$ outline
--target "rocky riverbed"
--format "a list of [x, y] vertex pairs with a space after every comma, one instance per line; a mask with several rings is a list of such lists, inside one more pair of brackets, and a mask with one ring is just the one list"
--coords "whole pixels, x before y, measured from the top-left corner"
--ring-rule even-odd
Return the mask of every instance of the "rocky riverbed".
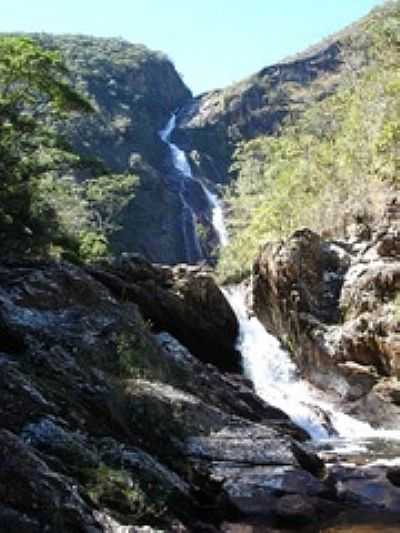
[[241, 531], [233, 524], [270, 523], [280, 527], [313, 526], [348, 509], [400, 511], [400, 491], [396, 471], [389, 477], [385, 466], [364, 467], [321, 460], [310, 445], [307, 433], [291, 421], [285, 413], [256, 396], [251, 383], [241, 375], [236, 343], [239, 325], [233, 311], [207, 269], [180, 266], [173, 268], [152, 265], [139, 257], [127, 257], [119, 261], [82, 268], [63, 263], [16, 261], [3, 262], [0, 267], [1, 398], [0, 467], [0, 522], [5, 532], [124, 531], [120, 526], [131, 527], [147, 524], [164, 531]]

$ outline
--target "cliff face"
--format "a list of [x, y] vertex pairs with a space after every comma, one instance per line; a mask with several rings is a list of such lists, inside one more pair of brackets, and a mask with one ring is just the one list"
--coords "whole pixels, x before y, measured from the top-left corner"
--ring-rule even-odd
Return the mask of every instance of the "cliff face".
[[254, 310], [267, 329], [285, 341], [304, 375], [323, 389], [331, 389], [340, 397], [347, 411], [377, 426], [384, 424], [388, 427], [397, 428], [400, 419], [399, 398], [400, 355], [399, 342], [399, 308], [400, 250], [399, 243], [400, 209], [395, 196], [388, 204], [381, 223], [372, 227], [364, 222], [354, 226], [346, 241], [330, 241], [307, 229], [297, 231], [286, 241], [265, 244], [254, 266]]
[[[166, 123], [170, 114], [191, 98], [191, 93], [182, 81], [169, 59], [161, 53], [152, 51], [141, 45], [136, 45], [117, 39], [104, 39], [82, 36], [56, 36], [40, 34], [33, 36], [45, 46], [60, 50], [71, 73], [74, 86], [89, 98], [96, 111], [90, 115], [77, 117], [62, 126], [61, 133], [78, 153], [90, 159], [96, 158], [113, 172], [132, 172], [139, 176], [140, 184], [135, 197], [127, 207], [119, 221], [123, 229], [112, 237], [115, 252], [124, 251], [141, 252], [149, 258], [163, 263], [174, 263], [185, 260], [180, 223], [182, 206], [176, 193], [168, 187], [166, 182], [168, 149], [160, 139], [158, 132]], [[82, 180], [87, 177], [84, 167], [76, 179]]]

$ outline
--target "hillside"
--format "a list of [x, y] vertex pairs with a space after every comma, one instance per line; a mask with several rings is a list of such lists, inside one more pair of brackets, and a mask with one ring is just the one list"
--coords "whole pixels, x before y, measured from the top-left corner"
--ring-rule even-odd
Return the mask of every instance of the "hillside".
[[[113, 252], [128, 251], [140, 252], [151, 259], [167, 263], [175, 263], [185, 259], [179, 224], [181, 206], [176, 194], [167, 187], [165, 180], [167, 151], [158, 134], [172, 112], [192, 97], [191, 93], [183, 83], [170, 60], [162, 53], [152, 51], [142, 45], [131, 44], [121, 39], [106, 39], [75, 35], [58, 36], [43, 34], [31, 35], [45, 47], [61, 51], [75, 88], [87, 97], [96, 111], [89, 115], [75, 117], [59, 127], [60, 132], [81, 156], [90, 160], [97, 160], [114, 173], [133, 173], [140, 178], [139, 186], [135, 190], [135, 196], [123, 211], [118, 221], [122, 229], [112, 235]], [[88, 177], [88, 171], [82, 170], [74, 176], [80, 181]]]
[[[220, 269], [224, 276], [239, 275], [249, 271], [253, 258], [262, 242], [286, 237], [297, 228], [305, 226], [333, 237], [346, 237], [354, 230], [354, 225], [373, 222], [381, 217], [384, 205], [399, 188], [399, 99], [398, 54], [400, 5], [396, 2], [374, 13], [353, 29], [351, 35], [353, 50], [360, 49], [360, 41], [369, 43], [363, 54], [368, 60], [361, 69], [345, 74], [345, 65], [341, 67], [341, 83], [337, 86], [334, 94], [319, 95], [315, 102], [309, 101], [305, 110], [297, 119], [290, 117], [280, 125], [278, 135], [264, 135], [239, 145], [235, 153], [233, 169], [238, 177], [226, 195], [232, 239], [229, 247], [223, 251]], [[330, 76], [326, 79], [331, 85], [335, 77]]]
[[211, 178], [224, 184], [230, 181], [232, 177], [229, 173], [233, 154], [238, 143], [252, 139], [262, 134], [273, 135], [279, 133], [283, 123], [287, 120], [294, 122], [306, 109], [351, 83], [373, 59], [373, 37], [370, 30], [374, 24], [379, 24], [386, 16], [386, 8], [374, 11], [367, 17], [338, 33], [328, 38], [305, 51], [274, 65], [268, 66], [246, 79], [225, 88], [209, 92], [196, 97], [182, 114], [176, 137], [183, 146], [196, 151], [196, 158], [202, 171], [208, 172]]
[[397, 0], [306, 52], [265, 69], [237, 85], [193, 98], [166, 56], [120, 40], [75, 36], [0, 37], [0, 240], [3, 252], [0, 262], [0, 533], [210, 533], [396, 531], [400, 522], [400, 177], [400, 4]]

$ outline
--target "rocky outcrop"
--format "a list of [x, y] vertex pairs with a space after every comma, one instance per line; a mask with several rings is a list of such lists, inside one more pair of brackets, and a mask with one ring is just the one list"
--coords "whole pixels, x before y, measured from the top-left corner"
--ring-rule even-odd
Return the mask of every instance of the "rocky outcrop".
[[144, 318], [149, 320], [154, 330], [168, 332], [175, 337], [203, 362], [212, 363], [221, 369], [227, 371], [240, 371], [240, 355], [235, 348], [238, 331], [238, 323], [234, 313], [209, 271], [201, 267], [193, 267], [185, 265], [179, 265], [173, 268], [151, 264], [139, 256], [126, 256], [109, 267], [89, 269], [91, 274], [108, 286], [118, 298], [127, 298], [138, 305]]
[[117, 220], [112, 221], [122, 229], [113, 233], [112, 246], [115, 253], [124, 251], [141, 253], [151, 260], [171, 264], [187, 261], [181, 222], [183, 206], [178, 194], [169, 182], [169, 150], [159, 137], [159, 132], [165, 125], [171, 113], [191, 99], [191, 92], [185, 85], [172, 63], [164, 54], [149, 49], [143, 45], [130, 43], [121, 39], [108, 39], [79, 35], [51, 35], [42, 33], [30, 35], [46, 47], [60, 50], [70, 72], [71, 80], [75, 87], [89, 99], [94, 108], [94, 113], [75, 116], [59, 125], [63, 137], [82, 157], [79, 168], [63, 172], [73, 175], [80, 182], [106, 172], [121, 173], [133, 173], [139, 177], [140, 181], [133, 198]]
[[233, 342], [237, 326], [228, 305], [209, 279], [209, 275], [199, 269], [168, 269], [132, 258], [111, 265], [84, 270], [74, 266], [45, 262], [9, 261], [0, 265], [1, 342], [0, 347], [0, 524], [9, 532], [119, 531], [119, 528], [149, 524], [161, 531], [213, 531], [222, 520], [235, 518], [239, 513], [270, 512], [269, 504], [297, 490], [324, 499], [323, 464], [303, 446], [308, 436], [281, 412], [256, 396], [247, 380], [238, 375], [223, 374], [213, 365], [203, 363], [167, 332], [154, 334], [138, 312], [147, 289], [149, 302], [158, 294], [160, 306], [165, 298], [164, 314], [183, 322], [192, 313], [190, 305], [202, 305], [195, 317], [202, 335], [212, 331], [215, 343], [223, 344], [215, 331], [225, 325], [224, 335]]
[[386, 216], [374, 230], [364, 223], [357, 224], [346, 242], [327, 241], [307, 229], [297, 231], [285, 242], [266, 244], [255, 263], [253, 291], [255, 312], [267, 328], [281, 338], [291, 350], [303, 373], [318, 385], [336, 391], [347, 403], [350, 411], [378, 425], [397, 427], [400, 413], [398, 390], [400, 344], [399, 307], [400, 274], [399, 237], [400, 209], [395, 198], [387, 205]]
[[[244, 376], [220, 372], [215, 365], [207, 363], [210, 353], [202, 354], [198, 345], [195, 356], [168, 332], [153, 331], [171, 325], [175, 316], [179, 332], [188, 326], [195, 332], [191, 306], [199, 306], [194, 317], [203, 338], [212, 333], [221, 350], [223, 333], [216, 332], [225, 326], [232, 344], [238, 328], [228, 304], [205, 270], [184, 267], [170, 268], [152, 265], [137, 257], [128, 257], [112, 264], [81, 268], [63, 263], [11, 261], [0, 264], [1, 347], [0, 352], [0, 524], [11, 533], [23, 531], [58, 533], [74, 531], [152, 531], [144, 523], [159, 531], [225, 531], [221, 523], [261, 521], [278, 525], [314, 524], [349, 507], [363, 509], [371, 507], [370, 491], [379, 486], [383, 491], [378, 503], [383, 509], [399, 510], [394, 476], [379, 468], [374, 476], [359, 473], [356, 469], [327, 468], [309, 447], [308, 435], [279, 410], [260, 399]], [[152, 310], [156, 302], [164, 309], [153, 320], [170, 317], [162, 323], [146, 324], [138, 309]], [[207, 351], [207, 339], [201, 347]]]

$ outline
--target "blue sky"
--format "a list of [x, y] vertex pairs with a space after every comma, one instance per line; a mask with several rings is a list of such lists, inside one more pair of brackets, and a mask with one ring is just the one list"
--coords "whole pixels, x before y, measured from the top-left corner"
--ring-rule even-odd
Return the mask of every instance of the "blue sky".
[[0, 23], [0, 31], [43, 31], [57, 33], [82, 33], [100, 36], [115, 36], [142, 43], [152, 48], [166, 52], [173, 61], [189, 87], [196, 93], [218, 87], [229, 85], [286, 56], [298, 52], [368, 13], [374, 7], [381, 4], [380, 0], [154, 0], [2, 0]]

